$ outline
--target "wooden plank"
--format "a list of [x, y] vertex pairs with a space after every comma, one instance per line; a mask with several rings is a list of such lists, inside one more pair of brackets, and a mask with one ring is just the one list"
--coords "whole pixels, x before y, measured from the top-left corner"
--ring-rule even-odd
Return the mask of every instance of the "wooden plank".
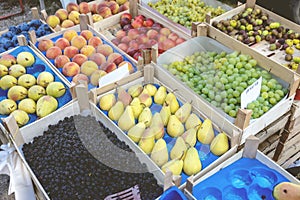
[[255, 6], [256, 0], [247, 0], [246, 3], [246, 8], [254, 8]]
[[164, 191], [165, 191], [174, 185], [172, 181], [172, 175], [173, 175], [171, 171], [167, 170], [166, 174], [165, 172], [164, 187]]
[[300, 101], [298, 100], [294, 100], [291, 110], [292, 114], [292, 119], [296, 119], [297, 117], [297, 120], [300, 116]]
[[287, 168], [296, 161], [299, 160], [300, 156], [300, 152], [297, 153], [291, 157], [285, 162], [282, 164], [280, 165], [285, 169]]
[[281, 165], [285, 162], [291, 157], [295, 154], [299, 152], [300, 150], [300, 145], [294, 145], [292, 146], [283, 152], [281, 156], [280, 155], [280, 159], [276, 162], [280, 165]]
[[255, 158], [256, 156], [257, 151], [259, 143], [259, 138], [256, 137], [251, 135], [252, 136], [249, 136], [246, 140], [244, 149], [242, 157], [249, 158]]
[[40, 19], [39, 12], [37, 7], [33, 7], [32, 9], [31, 7], [31, 11], [32, 13], [33, 19]]
[[3, 123], [7, 130], [11, 135], [14, 140], [18, 146], [24, 143], [24, 139], [21, 134], [19, 127], [15, 119], [12, 115], [10, 115], [7, 117], [2, 119]]
[[234, 124], [238, 127], [243, 130], [249, 126], [252, 113], [252, 110], [243, 109], [239, 109], [237, 115], [236, 119]]
[[138, 0], [129, 0], [129, 9], [132, 16], [134, 19], [138, 14]]
[[154, 83], [154, 69], [153, 65], [146, 65], [144, 68], [144, 84], [153, 83]]

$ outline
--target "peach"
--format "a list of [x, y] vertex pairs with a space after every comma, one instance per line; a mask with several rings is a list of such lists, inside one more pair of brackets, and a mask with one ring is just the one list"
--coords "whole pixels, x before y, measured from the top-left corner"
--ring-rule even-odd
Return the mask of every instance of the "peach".
[[93, 14], [92, 17], [94, 23], [98, 22], [104, 19], [103, 18], [101, 15], [97, 14]]
[[73, 62], [77, 63], [80, 67], [84, 62], [88, 60], [88, 57], [86, 55], [82, 54], [77, 54], [73, 57], [72, 62]]
[[77, 11], [78, 12], [79, 11], [79, 7], [76, 3], [70, 2], [67, 6], [66, 8], [69, 14], [71, 11]]
[[108, 6], [110, 9], [112, 14], [117, 14], [119, 9], [119, 5], [114, 1], [110, 1], [109, 3], [108, 1]]
[[55, 59], [57, 56], [62, 55], [62, 52], [60, 48], [55, 46], [54, 46], [50, 48], [46, 51], [46, 57], [49, 59]]
[[87, 42], [86, 39], [82, 36], [78, 35], [80, 36], [77, 36], [73, 37], [71, 41], [71, 45], [79, 49], [79, 50], [84, 46], [88, 43]]
[[157, 37], [157, 41], [160, 42], [162, 42], [166, 40], [167, 38], [168, 37], [162, 34], [159, 34]]
[[163, 41], [163, 49], [166, 50], [167, 50], [175, 46], [176, 46], [176, 45], [175, 41], [174, 41], [170, 39], [165, 39], [167, 40]]
[[184, 40], [186, 39], [180, 38], [178, 38], [176, 41], [176, 45], [180, 44], [186, 41]]
[[98, 14], [98, 10], [102, 7], [107, 7], [108, 5], [108, 1], [104, 1], [102, 2], [97, 5], [97, 10], [96, 8], [97, 12]]
[[175, 33], [173, 32], [168, 35], [168, 39], [170, 39], [174, 41], [175, 41], [180, 37]]
[[88, 76], [92, 75], [92, 73], [98, 69], [98, 65], [93, 61], [87, 61], [83, 63], [80, 68], [81, 69], [81, 73], [82, 73]]
[[127, 51], [128, 47], [129, 46], [125, 43], [121, 43], [118, 45], [118, 49], [119, 48], [125, 52]]
[[129, 13], [123, 13], [120, 18], [122, 19], [123, 18], [129, 18], [127, 19], [132, 20], [132, 15]]
[[143, 44], [148, 42], [149, 40], [149, 38], [144, 34], [139, 35], [136, 39], [136, 40], [139, 44]]
[[126, 64], [128, 64], [128, 70], [131, 74], [132, 73], [134, 72], [134, 68], [131, 63], [127, 61], [125, 61], [121, 62], [118, 66], [118, 68], [119, 68], [125, 65]]
[[80, 53], [86, 55], [88, 57], [97, 51], [95, 49], [93, 46], [89, 45], [86, 45], [82, 47], [80, 51]]
[[68, 11], [65, 9], [58, 9], [55, 13], [55, 14], [60, 20], [62, 22], [68, 18]]
[[72, 80], [72, 82], [76, 83], [77, 85], [79, 82], [80, 81], [85, 81], [88, 85], [89, 81], [89, 78], [84, 74], [78, 73], [80, 74], [75, 75]]
[[56, 26], [60, 24], [60, 20], [57, 16], [53, 15], [51, 15], [47, 17], [46, 21], [47, 23], [50, 27], [55, 28]]
[[121, 54], [117, 53], [113, 53], [109, 55], [107, 59], [107, 62], [111, 62], [112, 64], [112, 62], [116, 64], [117, 66], [119, 64], [124, 60]]
[[133, 27], [133, 28], [137, 29], [135, 28], [139, 28], [143, 26], [144, 21], [143, 21], [139, 19], [135, 19], [131, 24]]
[[106, 62], [106, 58], [103, 54], [99, 53], [96, 53], [92, 54], [90, 57], [89, 55], [89, 60], [93, 61], [99, 66], [105, 62]]
[[95, 36], [91, 37], [88, 41], [88, 45], [90, 45], [96, 48], [98, 46], [103, 43], [101, 39], [99, 37]]
[[137, 48], [129, 46], [126, 52], [128, 55], [133, 56], [138, 50], [138, 45]]
[[115, 38], [110, 41], [117, 46], [120, 42], [121, 41], [117, 38]]
[[145, 16], [140, 14], [141, 15], [137, 15], [135, 18], [135, 20], [139, 20], [144, 21], [146, 20], [146, 17]]
[[116, 32], [116, 38], [121, 39], [127, 35], [127, 34], [124, 30], [120, 30]]
[[60, 55], [56, 57], [54, 61], [54, 63], [57, 68], [62, 68], [66, 63], [70, 62], [69, 56], [68, 58], [66, 55]]
[[39, 41], [38, 48], [40, 51], [46, 51], [50, 48], [54, 46], [54, 44], [52, 40], [48, 39], [43, 39]]
[[76, 31], [74, 30], [67, 30], [63, 33], [63, 37], [66, 38], [69, 42], [73, 39], [72, 38], [78, 35]]
[[165, 28], [161, 28], [160, 30], [160, 34], [167, 36], [171, 33], [171, 30], [167, 28], [163, 27]]
[[113, 53], [113, 48], [110, 46], [106, 44], [102, 44], [98, 46], [96, 51], [98, 52], [96, 53], [100, 53], [107, 57], [108, 56]]
[[62, 28], [69, 28], [74, 26], [75, 25], [74, 22], [68, 19], [66, 20], [64, 20], [61, 25]]
[[59, 47], [62, 51], [63, 50], [67, 47], [71, 45], [70, 44], [69, 41], [65, 38], [59, 38], [57, 41], [56, 39], [55, 46]]
[[97, 3], [92, 3], [94, 4], [90, 4], [89, 7], [90, 10], [92, 14], [96, 14], [97, 12], [97, 5], [98, 7]]
[[[123, 36], [125, 37], [121, 37], [123, 38], [119, 41], [122, 43], [126, 43], [127, 44], [133, 40], [128, 36]], [[119, 44], [118, 43], [118, 45], [119, 45]]]
[[92, 85], [97, 86], [98, 86], [99, 82], [99, 79], [105, 75], [108, 74], [103, 70], [98, 70], [94, 71], [90, 78], [90, 81]]
[[125, 11], [129, 9], [129, 6], [124, 4], [120, 6], [119, 7], [118, 11], [119, 13]]
[[101, 8], [97, 9], [98, 14], [102, 16], [103, 18], [107, 18], [105, 17], [112, 15], [112, 13], [109, 7], [99, 7]]
[[73, 46], [68, 46], [70, 47], [66, 47], [64, 50], [64, 55], [65, 55], [70, 58], [73, 58], [77, 53], [78, 55], [78, 50], [79, 52], [78, 48], [77, 48]]
[[146, 27], [152, 27], [153, 23], [154, 25], [154, 20], [150, 18], [147, 19], [147, 20], [143, 22], [143, 25]]
[[100, 67], [101, 70], [103, 70], [108, 73], [116, 69], [117, 67], [118, 66], [114, 63], [107, 62], [103, 63]]
[[156, 30], [150, 29], [146, 34], [149, 39], [153, 39], [157, 37], [158, 33]]
[[65, 76], [74, 76], [80, 73], [80, 68], [78, 64], [74, 62], [70, 62], [66, 63], [63, 67], [62, 72]]
[[136, 39], [139, 35], [139, 31], [136, 29], [130, 29], [127, 34], [129, 38], [133, 40], [134, 39]]
[[78, 7], [79, 7], [79, 12], [82, 14], [86, 14], [90, 12], [89, 5], [87, 2], [81, 2]]
[[82, 30], [80, 34], [82, 36], [87, 40], [88, 40], [93, 37], [93, 33], [91, 31], [87, 30]]
[[73, 21], [74, 24], [79, 24], [80, 20], [79, 22], [79, 17], [80, 13], [77, 11], [71, 11], [68, 16], [68, 19], [72, 21]]
[[135, 49], [138, 49], [139, 44], [138, 43], [136, 40], [133, 40], [129, 42], [129, 46]]

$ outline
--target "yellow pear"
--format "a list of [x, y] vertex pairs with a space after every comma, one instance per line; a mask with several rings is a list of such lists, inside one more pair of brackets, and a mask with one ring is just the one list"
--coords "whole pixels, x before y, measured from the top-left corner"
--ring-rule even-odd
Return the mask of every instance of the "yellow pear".
[[145, 88], [139, 96], [138, 96], [141, 103], [145, 105], [146, 107], [150, 107], [151, 106], [153, 102], [151, 97], [146, 89]]
[[58, 107], [58, 103], [57, 99], [51, 96], [47, 95], [40, 97], [36, 104], [36, 112], [37, 116], [41, 118], [46, 116], [55, 111]]
[[131, 103], [132, 99], [131, 95], [128, 94], [124, 88], [120, 87], [118, 89], [117, 87], [118, 95], [118, 101], [121, 101], [124, 105], [125, 106], [129, 105]]
[[28, 123], [28, 122], [30, 119], [28, 115], [25, 111], [21, 110], [15, 110], [11, 113], [9, 114], [12, 115], [15, 119], [19, 127], [21, 127]]
[[191, 113], [192, 107], [190, 103], [187, 102], [181, 106], [176, 112], [175, 114], [179, 120], [183, 123], [185, 123], [187, 119]]
[[112, 93], [108, 94], [107, 94], [103, 96], [102, 96], [99, 102], [99, 105], [102, 110], [109, 111], [111, 108], [116, 102], [116, 98], [114, 94]]
[[154, 96], [154, 101], [157, 105], [158, 104], [162, 105], [164, 102], [167, 95], [167, 92], [165, 87], [164, 86], [160, 86]]
[[202, 167], [201, 161], [200, 160], [197, 149], [193, 147], [192, 147], [187, 150], [185, 158], [183, 162], [183, 169], [184, 173], [185, 173], [189, 176], [193, 175], [201, 171]]
[[29, 114], [34, 114], [36, 111], [36, 102], [33, 100], [29, 98], [28, 98], [21, 100], [18, 105], [18, 109], [21, 110], [22, 110]]
[[153, 138], [155, 138], [152, 132], [151, 128], [147, 128], [144, 132], [138, 144], [138, 145], [146, 154], [150, 154], [155, 144], [155, 139]]
[[175, 115], [171, 115], [169, 119], [169, 121], [167, 127], [167, 133], [172, 137], [177, 137], [183, 134], [184, 130], [184, 126], [183, 125]]
[[132, 86], [128, 89], [128, 94], [130, 94], [134, 99], [134, 97], [138, 97], [143, 90], [143, 86], [141, 84], [137, 84]]
[[162, 139], [157, 140], [153, 148], [150, 156], [153, 161], [160, 167], [165, 164], [168, 160], [169, 159], [167, 146], [165, 140], [161, 138]]
[[157, 91], [157, 89], [155, 85], [151, 84], [147, 84], [145, 87], [145, 88], [148, 92], [150, 96], [154, 96]]
[[227, 152], [229, 148], [229, 144], [227, 135], [223, 132], [221, 133], [219, 133], [212, 141], [210, 145], [210, 149], [213, 154], [219, 156], [220, 156], [226, 152]]
[[179, 108], [179, 103], [175, 95], [173, 94], [175, 93], [169, 92], [166, 97], [165, 102], [166, 103], [170, 105], [171, 113], [174, 114]]
[[134, 116], [136, 119], [138, 118], [140, 114], [143, 110], [144, 107], [143, 104], [142, 105], [138, 97], [135, 97], [131, 102], [130, 104], [132, 108]]
[[213, 129], [211, 120], [207, 119], [205, 119], [201, 126], [198, 130], [197, 133], [197, 137], [200, 142], [204, 144], [210, 144], [214, 138], [214, 131]]
[[169, 92], [166, 97], [165, 99], [165, 103], [170, 104], [170, 102], [174, 99], [176, 99], [176, 97], [174, 93], [173, 92]]
[[181, 137], [184, 139], [185, 143], [187, 143], [190, 147], [194, 147], [196, 143], [197, 139], [197, 132], [195, 128], [191, 128], [189, 129], [183, 133]]
[[135, 119], [133, 113], [132, 108], [129, 104], [129, 106], [127, 106], [125, 110], [121, 116], [118, 121], [118, 125], [120, 129], [124, 131], [128, 131], [129, 129], [135, 125]]
[[171, 117], [171, 113], [170, 106], [168, 104], [164, 104], [160, 111], [160, 113], [164, 126], [167, 126], [169, 119], [170, 115]]
[[273, 192], [273, 196], [275, 199], [276, 200], [299, 200], [300, 198], [300, 185], [290, 182], [281, 182], [274, 187]]
[[182, 171], [183, 167], [183, 160], [179, 159], [175, 159], [173, 160], [172, 160], [163, 165], [162, 168], [161, 168], [164, 173], [168, 172], [166, 171], [171, 171], [173, 175], [180, 175]]
[[128, 133], [128, 137], [132, 139], [135, 143], [138, 143], [140, 140], [146, 128], [146, 126], [144, 122], [140, 122], [136, 124], [136, 125], [129, 129]]
[[0, 103], [0, 113], [1, 115], [5, 115], [9, 114], [17, 109], [17, 105], [16, 102], [10, 99], [3, 99]]
[[153, 134], [154, 132], [155, 138], [156, 140], [162, 138], [164, 135], [164, 126], [160, 113], [156, 112], [153, 116], [152, 121], [150, 127], [151, 128], [153, 129]]
[[191, 128], [196, 128], [198, 129], [201, 125], [202, 123], [198, 116], [196, 114], [192, 113], [193, 114], [190, 114], [185, 123], [185, 127], [187, 130]]
[[115, 105], [111, 107], [111, 108], [108, 113], [108, 117], [112, 120], [116, 121], [119, 120], [119, 119], [123, 113], [124, 111], [124, 103], [123, 105], [122, 101], [117, 101]]
[[138, 118], [138, 122], [144, 122], [147, 128], [148, 127], [149, 127], [151, 123], [152, 119], [152, 113], [149, 107], [145, 107], [141, 113]]
[[170, 158], [173, 159], [179, 158], [183, 156], [183, 158], [185, 154], [187, 149], [187, 146], [183, 138], [182, 137], [178, 137], [176, 140], [176, 141], [173, 147], [170, 152]]

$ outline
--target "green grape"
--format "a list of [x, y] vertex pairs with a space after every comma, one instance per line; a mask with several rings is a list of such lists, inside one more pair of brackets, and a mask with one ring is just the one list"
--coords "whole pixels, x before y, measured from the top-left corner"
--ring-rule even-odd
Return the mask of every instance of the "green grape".
[[274, 97], [277, 101], [277, 102], [281, 100], [282, 97], [278, 94], [276, 93], [275, 92]]
[[227, 75], [232, 75], [233, 73], [234, 72], [230, 69], [227, 69], [226, 72]]
[[219, 94], [215, 95], [215, 101], [220, 102], [222, 101], [222, 99], [221, 95], [217, 95]]
[[230, 115], [228, 116], [235, 117], [236, 117], [237, 112], [234, 110], [230, 110], [228, 114]]
[[220, 104], [216, 101], [212, 100], [211, 103], [213, 106], [218, 107], [219, 107]]
[[223, 77], [220, 79], [221, 83], [225, 84], [229, 82], [228, 81], [227, 78], [223, 78]]
[[202, 93], [206, 95], [207, 93], [208, 95], [209, 89], [205, 88], [204, 88], [200, 91], [202, 91]]
[[261, 94], [262, 98], [264, 98], [265, 101], [269, 96], [268, 97], [268, 92], [262, 92]]
[[211, 90], [208, 92], [208, 96], [210, 99], [214, 99], [215, 97], [215, 92]]
[[263, 106], [262, 108], [263, 112], [267, 113], [266, 112], [270, 109], [269, 108], [268, 106]]
[[227, 97], [227, 92], [226, 91], [222, 91], [220, 94], [220, 95], [223, 99]]
[[246, 82], [241, 82], [240, 85], [243, 89], [246, 89], [248, 86]]
[[262, 103], [266, 100], [262, 97], [258, 97], [257, 100], [259, 103]]
[[268, 92], [270, 90], [268, 86], [264, 85], [262, 85], [261, 90], [261, 92]]
[[240, 96], [240, 92], [236, 90], [233, 92], [233, 96], [235, 97], [239, 97]]
[[239, 63], [236, 63], [235, 67], [238, 69], [244, 68], [243, 67], [243, 63], [241, 62], [237, 62]]
[[273, 91], [269, 91], [268, 93], [268, 97], [271, 98], [275, 97], [274, 96], [274, 92]]
[[276, 98], [273, 97], [269, 99], [269, 102], [273, 105], [275, 105], [277, 102]]
[[247, 106], [248, 109], [253, 110], [255, 108], [255, 104], [251, 102], [251, 104], [250, 102]]
[[237, 99], [233, 98], [230, 98], [229, 101], [230, 104], [236, 104], [237, 103]]
[[251, 59], [247, 62], [250, 64], [254, 67], [257, 65], [257, 61], [253, 59]]
[[280, 95], [280, 97], [283, 97], [284, 96], [284, 92], [281, 90], [277, 89], [275, 92], [275, 93]]

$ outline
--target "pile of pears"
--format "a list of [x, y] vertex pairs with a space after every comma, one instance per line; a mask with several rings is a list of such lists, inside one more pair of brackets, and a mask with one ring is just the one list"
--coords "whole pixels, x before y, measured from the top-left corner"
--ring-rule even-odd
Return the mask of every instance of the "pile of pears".
[[13, 115], [19, 127], [23, 126], [29, 122], [30, 118], [30, 114], [36, 114], [40, 118], [44, 117], [56, 110], [58, 106], [58, 102], [56, 98], [63, 96], [66, 91], [65, 85], [60, 82], [55, 82], [52, 73], [45, 71], [38, 74], [36, 78], [33, 74], [27, 74], [27, 69], [31, 67], [35, 62], [35, 58], [31, 52], [22, 52], [17, 55], [16, 59], [13, 55], [7, 54], [3, 55], [0, 59], [0, 90], [7, 94], [0, 102], [0, 115]]
[[[137, 84], [130, 87], [127, 91], [123, 87], [118, 87], [115, 93], [108, 93], [103, 95], [99, 101], [99, 106], [101, 110], [106, 111], [109, 118], [115, 122], [122, 131], [126, 132], [129, 138], [136, 143], [143, 151], [146, 154], [161, 168], [163, 172], [170, 171], [175, 175], [179, 175], [183, 172], [189, 176], [201, 172], [202, 166], [198, 151], [195, 147], [197, 140], [203, 144], [210, 144], [210, 151], [217, 156], [224, 154], [229, 148], [229, 143], [227, 135], [223, 132], [215, 135], [211, 119], [206, 119], [202, 122], [200, 118], [194, 113], [192, 113], [192, 105], [188, 102], [181, 105], [173, 92], [167, 92], [166, 87], [149, 84], [145, 85]], [[169, 153], [165, 137], [171, 136], [176, 141]], [[160, 108], [159, 112], [157, 107]]]

